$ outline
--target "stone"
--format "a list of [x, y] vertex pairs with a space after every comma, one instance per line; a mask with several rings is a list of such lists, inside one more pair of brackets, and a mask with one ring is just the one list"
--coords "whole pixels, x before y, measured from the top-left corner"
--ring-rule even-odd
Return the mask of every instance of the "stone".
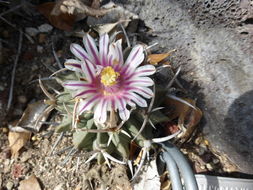
[[31, 36], [34, 37], [39, 33], [39, 30], [33, 27], [27, 27], [26, 29], [25, 27], [25, 32]]
[[140, 36], [140, 41], [145, 41], [150, 45], [158, 41], [159, 45], [154, 50], [161, 52], [177, 49], [177, 52], [172, 55], [169, 59], [176, 67], [182, 65], [181, 77], [187, 89], [192, 89], [193, 96], [198, 98], [198, 105], [204, 113], [203, 126], [203, 132], [210, 143], [218, 152], [225, 155], [234, 163], [238, 166], [239, 171], [253, 175], [253, 83], [253, 51], [252, 47], [253, 43], [252, 21], [253, 9], [248, 0], [239, 1], [235, 0], [228, 1], [224, 0], [220, 1], [216, 0], [173, 0], [169, 1], [165, 0], [129, 0], [127, 4], [121, 1], [128, 10], [136, 13], [145, 24], [153, 32], [143, 32]]
[[9, 181], [8, 181], [6, 185], [7, 190], [12, 190], [13, 186], [14, 186], [13, 182]]
[[52, 31], [53, 27], [50, 25], [45, 23], [45, 24], [40, 25], [38, 28], [39, 32], [44, 33], [48, 33]]

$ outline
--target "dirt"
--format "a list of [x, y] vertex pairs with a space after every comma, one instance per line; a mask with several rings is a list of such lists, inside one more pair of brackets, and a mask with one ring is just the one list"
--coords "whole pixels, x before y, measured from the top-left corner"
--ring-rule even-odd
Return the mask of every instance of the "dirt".
[[[0, 35], [2, 59], [0, 63], [1, 72], [0, 79], [0, 184], [0, 189], [5, 190], [18, 189], [20, 181], [34, 174], [39, 180], [42, 189], [50, 190], [77, 189], [92, 189], [91, 186], [102, 189], [109, 186], [113, 189], [131, 189], [129, 179], [129, 172], [125, 166], [113, 164], [111, 169], [104, 165], [99, 166], [93, 163], [89, 164], [83, 164], [90, 155], [84, 152], [79, 151], [68, 157], [69, 149], [58, 154], [51, 155], [52, 148], [59, 134], [52, 134], [53, 125], [44, 125], [39, 134], [34, 134], [28, 144], [22, 149], [18, 158], [11, 158], [10, 149], [8, 145], [8, 125], [21, 117], [23, 112], [29, 103], [46, 98], [40, 89], [37, 78], [46, 78], [55, 71], [59, 69], [52, 51], [52, 43], [54, 43], [55, 50], [62, 64], [65, 59], [70, 57], [69, 44], [76, 41], [81, 42], [80, 38], [70, 36], [69, 33], [54, 28], [48, 32], [40, 32], [33, 37], [34, 43], [32, 43], [23, 35], [22, 48], [17, 67], [15, 78], [13, 100], [10, 111], [6, 113], [11, 76], [13, 65], [17, 52], [19, 37], [18, 28], [24, 29], [28, 27], [36, 28], [39, 26], [48, 22], [45, 18], [37, 13], [31, 16], [24, 9], [19, 9], [3, 16], [9, 21], [15, 25], [15, 28], [0, 19]], [[198, 136], [183, 146], [182, 150], [191, 161], [196, 173], [217, 174], [223, 174], [227, 172], [236, 171], [236, 168], [223, 158], [216, 156], [211, 150], [209, 145], [204, 139], [196, 140], [202, 136]], [[71, 137], [67, 133], [54, 152], [58, 152], [66, 148], [71, 146]], [[0, 6], [0, 12], [8, 11], [9, 7], [5, 5]], [[55, 87], [55, 84], [50, 80], [43, 81], [50, 86]], [[57, 116], [55, 112], [50, 118], [52, 120]]]

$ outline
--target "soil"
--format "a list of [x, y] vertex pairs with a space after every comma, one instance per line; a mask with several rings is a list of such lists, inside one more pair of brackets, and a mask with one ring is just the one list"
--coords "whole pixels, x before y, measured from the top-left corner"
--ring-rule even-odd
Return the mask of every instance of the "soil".
[[[131, 189], [129, 179], [128, 171], [124, 165], [112, 164], [111, 170], [105, 165], [99, 166], [93, 163], [89, 164], [84, 164], [89, 154], [80, 151], [68, 157], [69, 149], [58, 154], [51, 155], [51, 150], [59, 134], [52, 134], [53, 125], [44, 125], [39, 134], [34, 134], [29, 143], [24, 146], [17, 158], [11, 158], [10, 149], [8, 143], [8, 125], [21, 117], [23, 112], [29, 103], [37, 101], [45, 98], [40, 88], [37, 80], [39, 77], [46, 78], [59, 68], [52, 51], [52, 43], [54, 43], [55, 51], [62, 64], [65, 59], [71, 57], [69, 49], [70, 43], [77, 41], [81, 44], [81, 39], [76, 37], [70, 36], [69, 33], [54, 28], [50, 31], [46, 32], [39, 32], [36, 36], [32, 37], [35, 43], [31, 43], [24, 35], [23, 38], [22, 47], [16, 71], [14, 87], [13, 101], [11, 105], [11, 109], [6, 113], [6, 109], [11, 79], [11, 74], [17, 52], [19, 37], [18, 28], [23, 30], [28, 27], [36, 28], [49, 22], [43, 16], [36, 13], [27, 13], [24, 9], [19, 9], [3, 16], [16, 27], [9, 26], [9, 24], [0, 19], [0, 41], [2, 45], [1, 53], [2, 57], [0, 64], [0, 123], [0, 189], [5, 190], [18, 189], [20, 181], [34, 174], [39, 180], [42, 189], [52, 190], [71, 189], [92, 189], [91, 186], [102, 189], [109, 186], [113, 189]], [[208, 143], [198, 132], [195, 137], [187, 143], [182, 146], [181, 149], [191, 161], [191, 163], [196, 173], [215, 174], [225, 175], [228, 172], [236, 171], [236, 167], [231, 164], [227, 159], [213, 152]], [[66, 134], [64, 139], [57, 147], [54, 152], [58, 152], [66, 148], [71, 146], [71, 137]], [[0, 3], [0, 12], [7, 11], [10, 7]], [[56, 86], [49, 80], [43, 81], [49, 86]], [[58, 114], [54, 113], [51, 120], [56, 119]], [[77, 24], [83, 24], [82, 22]], [[67, 158], [68, 160], [64, 163]]]

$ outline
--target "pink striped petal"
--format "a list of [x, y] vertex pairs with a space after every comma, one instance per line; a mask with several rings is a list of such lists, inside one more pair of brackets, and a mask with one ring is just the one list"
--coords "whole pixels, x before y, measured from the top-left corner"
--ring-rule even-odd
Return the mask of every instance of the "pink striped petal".
[[143, 86], [140, 87], [137, 86], [133, 87], [133, 90], [129, 90], [135, 92], [144, 97], [145, 98], [149, 99], [150, 98], [154, 95], [153, 91], [150, 89], [146, 87], [141, 87]]
[[141, 97], [135, 93], [133, 93], [133, 92], [129, 94], [129, 98], [137, 104], [138, 106], [143, 107], [147, 107], [147, 102]]
[[85, 48], [86, 49], [88, 54], [89, 54], [91, 59], [90, 58], [91, 63], [96, 64], [94, 65], [99, 65], [100, 63], [99, 57], [98, 50], [96, 46], [96, 44], [93, 38], [88, 34], [86, 34], [83, 39], [83, 41]]
[[144, 59], [143, 47], [140, 45], [136, 45], [132, 50], [129, 55], [125, 63], [125, 64], [129, 66], [132, 70], [139, 66], [143, 61]]
[[86, 98], [92, 95], [95, 95], [97, 91], [97, 90], [93, 88], [94, 89], [88, 88], [81, 90], [76, 93], [75, 96], [75, 97]]
[[96, 70], [93, 64], [88, 60], [86, 60], [82, 65], [81, 63], [82, 70], [84, 73], [87, 80], [87, 81], [91, 82], [92, 81], [95, 79], [96, 71]]
[[132, 107], [136, 107], [136, 104], [129, 100], [128, 102], [127, 100], [127, 104]]
[[109, 38], [108, 34], [102, 34], [104, 35], [100, 36], [99, 45], [99, 53], [100, 55], [101, 65], [106, 66], [108, 61], [108, 50], [109, 42]]
[[67, 81], [63, 83], [63, 86], [68, 89], [74, 90], [86, 87], [89, 87], [90, 89], [91, 85], [91, 84], [88, 83], [83, 81]]
[[73, 54], [80, 60], [88, 60], [86, 59], [90, 60], [90, 57], [87, 53], [80, 45], [73, 43], [70, 45], [70, 49]]
[[77, 109], [77, 113], [80, 115], [81, 114], [85, 111], [87, 110], [91, 110], [92, 108], [97, 102], [101, 96], [99, 95], [95, 95], [97, 96], [93, 96], [84, 100], [82, 98], [78, 105]]
[[132, 78], [126, 82], [124, 83], [127, 85], [134, 86], [132, 85], [139, 86], [152, 86], [154, 84], [153, 80], [147, 77], [136, 77]]
[[156, 68], [152, 65], [143, 65], [145, 66], [138, 67], [135, 72], [135, 76], [148, 76], [154, 74], [156, 72]]
[[72, 71], [79, 72], [79, 73], [82, 72], [81, 67], [81, 62], [77, 60], [73, 59], [67, 59], [64, 64], [67, 69]]
[[120, 118], [124, 121], [129, 119], [130, 115], [130, 111], [126, 108], [126, 103], [121, 97], [120, 99], [116, 99], [116, 106], [118, 109], [119, 114]]
[[100, 123], [104, 123], [106, 121], [107, 117], [107, 109], [108, 101], [105, 99], [101, 100], [100, 101], [96, 107], [95, 106], [94, 115], [94, 119], [100, 122]]

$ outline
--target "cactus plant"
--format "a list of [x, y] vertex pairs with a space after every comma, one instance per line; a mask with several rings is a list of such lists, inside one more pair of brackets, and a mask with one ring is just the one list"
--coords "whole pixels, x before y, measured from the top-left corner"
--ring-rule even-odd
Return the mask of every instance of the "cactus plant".
[[[130, 146], [133, 142], [139, 146], [143, 152], [143, 162], [148, 155], [149, 150], [154, 142], [159, 142], [159, 140], [151, 140], [154, 138], [150, 127], [169, 119], [161, 113], [159, 109], [153, 110], [154, 96], [154, 83], [151, 77], [156, 71], [155, 66], [145, 63], [145, 54], [143, 46], [139, 45], [134, 46], [128, 55], [124, 55], [122, 48], [122, 40], [118, 40], [114, 42], [110, 43], [108, 33], [100, 36], [98, 49], [94, 39], [88, 34], [84, 36], [84, 50], [79, 44], [71, 44], [70, 48], [71, 52], [75, 55], [76, 59], [68, 59], [65, 63], [65, 67], [69, 72], [57, 72], [56, 77], [57, 82], [63, 86], [63, 92], [54, 97], [49, 94], [41, 84], [43, 90], [50, 99], [50, 107], [56, 109], [64, 116], [60, 125], [56, 128], [56, 132], [63, 132], [68, 131], [73, 133], [73, 144], [75, 148], [95, 152], [86, 162], [97, 159], [98, 163], [106, 162], [110, 167], [110, 161], [112, 161], [123, 164], [129, 163], [130, 157]], [[151, 99], [150, 104], [146, 103], [148, 99]], [[165, 139], [167, 141], [170, 137]]]

